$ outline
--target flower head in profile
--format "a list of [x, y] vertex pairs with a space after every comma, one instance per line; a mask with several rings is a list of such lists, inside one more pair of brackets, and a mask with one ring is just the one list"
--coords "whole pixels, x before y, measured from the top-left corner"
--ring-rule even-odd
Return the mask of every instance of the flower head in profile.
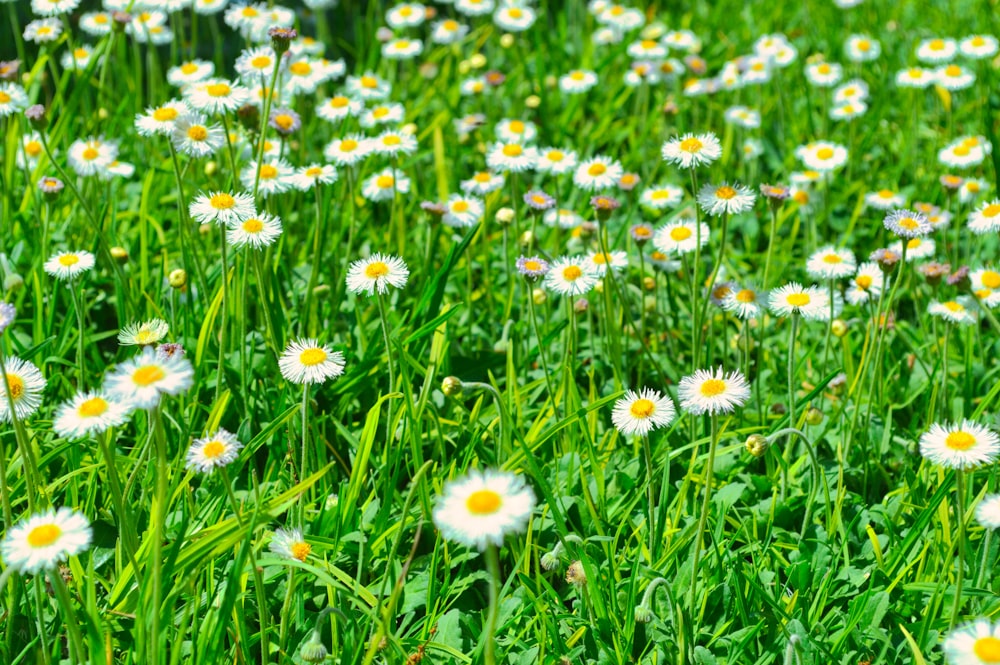
[[283, 529], [279, 528], [275, 532], [269, 545], [269, 550], [273, 553], [281, 557], [291, 560], [297, 560], [301, 562], [305, 562], [312, 550], [311, 545], [305, 541], [302, 531], [298, 528], [288, 529]]
[[220, 428], [212, 436], [196, 439], [189, 448], [186, 459], [187, 468], [203, 473], [210, 474], [217, 468], [223, 467], [234, 461], [237, 457], [242, 445], [233, 434], [224, 429]]
[[854, 254], [849, 250], [836, 248], [831, 245], [823, 248], [815, 252], [809, 257], [806, 268], [810, 276], [819, 279], [837, 279], [852, 275], [856, 268], [856, 260]]
[[0, 553], [6, 565], [19, 573], [36, 573], [43, 570], [52, 570], [68, 557], [79, 554], [90, 546], [92, 534], [90, 524], [86, 517], [72, 509], [65, 507], [37, 514], [10, 527], [0, 547]]
[[933, 463], [951, 469], [970, 469], [981, 465], [994, 463], [1000, 454], [1000, 437], [987, 427], [969, 420], [964, 420], [957, 424], [932, 424], [928, 431], [921, 435], [919, 445], [921, 455]]
[[693, 415], [728, 413], [745, 404], [750, 396], [750, 387], [742, 373], [738, 371], [726, 372], [720, 367], [714, 370], [698, 369], [694, 374], [683, 377], [678, 388], [678, 395], [682, 409]]
[[993, 530], [1000, 529], [1000, 494], [987, 494], [979, 503], [976, 507], [975, 516], [978, 523], [985, 529], [989, 529]]
[[484, 551], [489, 545], [500, 547], [506, 535], [523, 531], [526, 527], [535, 504], [534, 492], [525, 484], [521, 476], [499, 471], [479, 471], [473, 470], [466, 477], [447, 482], [433, 512], [433, 521], [445, 539]]
[[666, 161], [682, 168], [694, 168], [698, 166], [710, 164], [720, 158], [722, 151], [720, 143], [715, 134], [709, 132], [697, 135], [688, 133], [680, 137], [675, 137], [665, 142], [661, 150], [662, 158]]
[[976, 321], [976, 317], [967, 305], [960, 300], [940, 301], [933, 301], [928, 306], [928, 312], [933, 316], [941, 318], [950, 323], [962, 325], [973, 325]]
[[612, 414], [612, 421], [616, 428], [624, 435], [638, 434], [644, 436], [654, 429], [668, 425], [673, 421], [676, 416], [675, 408], [670, 398], [653, 389], [644, 388], [638, 393], [629, 389], [623, 397], [616, 401]]
[[120, 331], [118, 335], [119, 344], [123, 346], [134, 345], [146, 346], [157, 344], [165, 337], [169, 330], [169, 326], [165, 320], [155, 318], [142, 323], [134, 323], [127, 326]]
[[11, 405], [18, 420], [23, 420], [36, 412], [42, 403], [42, 393], [46, 385], [46, 381], [36, 366], [30, 362], [16, 357], [8, 357], [5, 362], [6, 375], [5, 380], [0, 381], [0, 422], [8, 422], [12, 421], [11, 412]]
[[745, 284], [741, 286], [734, 286], [722, 299], [721, 306], [725, 311], [733, 313], [740, 319], [747, 320], [760, 318], [767, 300], [767, 293], [758, 289], [752, 284]]
[[829, 294], [823, 289], [814, 286], [806, 287], [794, 282], [781, 287], [771, 292], [769, 298], [770, 309], [778, 316], [800, 315], [806, 320], [820, 320], [828, 317], [830, 304]]
[[723, 183], [719, 185], [707, 184], [701, 188], [697, 198], [702, 209], [708, 214], [713, 216], [738, 214], [752, 208], [756, 199], [755, 194], [748, 188], [742, 185]]
[[916, 238], [929, 234], [933, 229], [925, 215], [919, 212], [908, 210], [899, 209], [891, 211], [884, 219], [883, 222], [886, 229], [898, 236], [904, 238]]
[[117, 399], [112, 398], [100, 391], [80, 392], [68, 401], [59, 406], [54, 417], [53, 428], [60, 436], [70, 439], [75, 439], [96, 435], [126, 422], [130, 410], [127, 404]]
[[313, 338], [291, 341], [279, 359], [279, 368], [282, 375], [286, 380], [296, 384], [305, 384], [322, 383], [331, 378], [336, 378], [343, 374], [345, 366], [345, 360], [343, 354], [338, 351], [333, 351], [328, 345], [321, 345]]
[[520, 256], [516, 262], [516, 267], [519, 273], [527, 279], [531, 281], [535, 281], [545, 276], [550, 267], [548, 262], [537, 256]]
[[81, 250], [73, 252], [59, 252], [46, 261], [43, 267], [46, 273], [60, 280], [71, 280], [93, 268], [95, 264], [95, 256], [90, 252]]
[[189, 206], [189, 212], [192, 218], [203, 224], [213, 223], [224, 225], [240, 221], [255, 214], [255, 206], [251, 195], [243, 192], [232, 193], [221, 191], [199, 194]]
[[348, 288], [351, 292], [358, 294], [365, 293], [370, 296], [377, 292], [381, 295], [386, 294], [390, 288], [402, 288], [408, 281], [409, 271], [405, 263], [399, 257], [377, 253], [368, 258], [355, 261], [350, 266], [346, 280]]
[[108, 395], [139, 409], [151, 409], [159, 404], [162, 395], [177, 395], [189, 389], [193, 384], [194, 371], [190, 361], [177, 354], [167, 358], [149, 346], [145, 346], [140, 354], [122, 363], [106, 380]]

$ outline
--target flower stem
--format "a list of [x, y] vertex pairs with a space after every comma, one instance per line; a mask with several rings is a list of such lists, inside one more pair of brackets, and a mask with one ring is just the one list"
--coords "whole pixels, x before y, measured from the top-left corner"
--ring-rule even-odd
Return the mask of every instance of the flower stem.
[[706, 525], [711, 496], [713, 471], [718, 439], [718, 414], [712, 413], [710, 417], [711, 425], [711, 434], [709, 455], [704, 472], [705, 490], [700, 514], [695, 534], [694, 551], [692, 568], [690, 609], [692, 613], [692, 619], [696, 614], [695, 610], [697, 599], [698, 569], [700, 560], [703, 532]]
[[489, 605], [486, 625], [483, 633], [484, 655], [484, 665], [496, 665], [494, 637], [499, 606], [499, 597], [500, 575], [498, 550], [495, 545], [491, 544], [487, 546], [485, 554], [487, 568], [489, 576]]

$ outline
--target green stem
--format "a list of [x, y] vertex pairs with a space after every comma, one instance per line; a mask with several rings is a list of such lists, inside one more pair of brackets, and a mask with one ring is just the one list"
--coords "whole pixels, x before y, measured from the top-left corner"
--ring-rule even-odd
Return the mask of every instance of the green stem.
[[486, 562], [489, 578], [489, 605], [486, 625], [483, 633], [484, 655], [485, 665], [495, 665], [496, 661], [495, 652], [495, 642], [494, 637], [499, 606], [499, 598], [500, 576], [498, 550], [495, 545], [489, 544], [485, 553]]
[[955, 596], [952, 609], [950, 626], [953, 627], [957, 625], [962, 602], [965, 561], [965, 539], [966, 535], [965, 524], [964, 497], [965, 473], [963, 469], [956, 469], [956, 519], [958, 523], [958, 551]]
[[47, 573], [59, 604], [65, 616], [65, 623], [70, 639], [71, 662], [83, 664], [87, 662], [87, 654], [80, 629], [73, 606], [71, 597], [64, 581], [58, 569], [52, 569]]
[[711, 435], [709, 455], [704, 473], [705, 483], [705, 490], [699, 518], [695, 533], [694, 551], [692, 569], [690, 608], [693, 622], [698, 623], [693, 619], [697, 614], [696, 609], [697, 595], [698, 571], [702, 546], [702, 536], [706, 525], [711, 496], [713, 471], [718, 439], [718, 416], [715, 412], [710, 415], [711, 427]]

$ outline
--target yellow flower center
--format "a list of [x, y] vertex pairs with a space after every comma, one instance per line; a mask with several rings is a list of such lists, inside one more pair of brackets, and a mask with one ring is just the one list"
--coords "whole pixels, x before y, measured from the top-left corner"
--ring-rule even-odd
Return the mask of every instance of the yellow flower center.
[[862, 52], [866, 52], [870, 50], [872, 44], [867, 40], [859, 40], [856, 44], [857, 49]]
[[633, 230], [633, 234], [637, 237], [642, 238], [647, 238], [652, 235], [651, 230], [645, 226], [638, 226]]
[[607, 167], [601, 163], [593, 163], [588, 169], [588, 174], [592, 176], [598, 176], [602, 175], [607, 171]]
[[592, 262], [598, 265], [604, 265], [608, 263], [608, 256], [603, 253], [598, 253], [593, 256]]
[[48, 35], [52, 32], [52, 28], [49, 26], [41, 26], [37, 31], [38, 36], [39, 35]]
[[87, 58], [89, 55], [89, 51], [83, 48], [77, 48], [73, 51], [75, 59], [79, 60]]
[[53, 544], [59, 539], [62, 534], [61, 528], [54, 524], [44, 524], [33, 529], [27, 536], [27, 541], [30, 546], [36, 548], [40, 548], [49, 546]]
[[733, 188], [729, 186], [722, 186], [717, 188], [715, 192], [716, 197], [720, 199], [727, 200], [733, 199], [737, 195], [737, 191]]
[[961, 431], [956, 431], [948, 434], [945, 440], [945, 445], [952, 450], [962, 451], [966, 451], [972, 448], [976, 443], [976, 439], [971, 434]]
[[60, 256], [58, 260], [61, 265], [66, 267], [70, 267], [77, 264], [80, 260], [78, 256], [74, 254], [67, 254]]
[[655, 405], [650, 399], [641, 398], [632, 403], [630, 410], [631, 415], [637, 418], [648, 418], [655, 412]]
[[991, 218], [1000, 215], [1000, 204], [994, 203], [985, 207], [981, 212], [982, 216]]
[[915, 249], [921, 245], [922, 243], [921, 239], [917, 238], [912, 238], [907, 243], [907, 249]]
[[463, 200], [455, 202], [452, 206], [452, 212], [459, 213], [463, 213], [469, 210], [469, 203]]
[[401, 144], [402, 140], [398, 135], [393, 134], [389, 134], [382, 139], [383, 145], [390, 146], [396, 146]]
[[298, 61], [289, 66], [289, 71], [293, 74], [299, 76], [306, 76], [310, 74], [312, 69], [308, 62], [304, 61]]
[[826, 160], [831, 159], [834, 155], [834, 150], [828, 147], [824, 147], [819, 149], [816, 153], [817, 158], [822, 160]]
[[500, 508], [502, 504], [502, 498], [498, 493], [492, 490], [483, 489], [476, 491], [469, 495], [466, 501], [466, 506], [469, 512], [475, 515], [488, 515], [496, 513]]
[[981, 280], [984, 286], [990, 289], [995, 289], [1000, 288], [1000, 273], [995, 271], [987, 270], [982, 275]]
[[93, 19], [95, 23], [103, 25], [107, 23], [109, 19], [108, 19], [107, 15], [103, 14], [97, 14]]
[[248, 6], [243, 8], [241, 13], [245, 17], [251, 18], [258, 16], [258, 11], [252, 7]]
[[508, 128], [511, 131], [518, 134], [523, 133], [525, 129], [525, 125], [522, 121], [518, 120], [514, 120], [509, 123]]
[[451, 32], [455, 31], [459, 29], [459, 23], [456, 21], [450, 19], [443, 22], [442, 26], [444, 30]]
[[413, 10], [411, 6], [405, 5], [399, 10], [400, 15], [405, 18], [409, 17], [413, 14]]
[[287, 114], [279, 114], [274, 117], [274, 122], [281, 128], [285, 130], [290, 130], [294, 126], [295, 120], [291, 115]]
[[911, 217], [904, 217], [898, 221], [899, 226], [905, 229], [909, 230], [913, 230], [919, 228], [919, 224], [916, 220]]
[[297, 542], [291, 545], [290, 550], [292, 557], [300, 561], [305, 561], [311, 551], [311, 545], [305, 542]]
[[692, 232], [688, 227], [680, 226], [672, 229], [669, 234], [672, 240], [679, 242], [686, 240], [692, 236]]
[[133, 374], [132, 377], [134, 383], [142, 387], [147, 387], [166, 378], [166, 374], [160, 366], [154, 365], [149, 365], [138, 368]]
[[872, 285], [873, 281], [871, 276], [867, 275], [860, 275], [855, 278], [855, 284], [861, 289], [867, 291]]
[[106, 412], [108, 408], [108, 404], [103, 398], [97, 397], [93, 397], [81, 403], [78, 409], [78, 414], [83, 417], [87, 418], [100, 416]]
[[680, 142], [680, 150], [689, 153], [698, 153], [703, 147], [703, 143], [698, 138], [690, 137]]
[[199, 125], [191, 125], [187, 131], [187, 136], [194, 141], [205, 141], [209, 135], [206, 127]]
[[954, 148], [953, 153], [956, 155], [961, 157], [968, 156], [971, 152], [970, 148], [964, 145], [959, 145]]
[[510, 157], [516, 157], [520, 156], [524, 152], [521, 146], [517, 144], [508, 144], [503, 147], [502, 152], [505, 156]]
[[982, 662], [990, 664], [1000, 663], [1000, 639], [992, 636], [979, 638], [974, 642], [973, 650], [976, 655]]
[[271, 179], [275, 178], [278, 174], [278, 170], [274, 165], [266, 164], [260, 167], [260, 177], [264, 179]]
[[251, 61], [251, 66], [256, 69], [262, 69], [267, 68], [271, 66], [271, 57], [264, 55], [260, 55], [255, 57]]
[[153, 331], [146, 329], [142, 329], [135, 334], [135, 339], [139, 344], [146, 345], [155, 341], [159, 338]]
[[824, 75], [828, 74], [832, 71], [830, 65], [826, 63], [821, 63], [817, 68], [817, 72]]
[[726, 388], [726, 384], [723, 380], [711, 378], [703, 382], [700, 387], [700, 393], [705, 397], [715, 397], [725, 392]]
[[213, 440], [204, 445], [202, 452], [203, 456], [210, 460], [215, 459], [224, 454], [226, 450], [226, 446], [218, 440]]
[[83, 151], [82, 155], [83, 159], [90, 161], [96, 159], [99, 155], [99, 151], [92, 147], [88, 147]]
[[523, 16], [523, 12], [520, 8], [509, 8], [508, 14], [511, 18], [518, 19]]
[[263, 230], [264, 226], [263, 222], [259, 219], [255, 218], [251, 218], [243, 222], [241, 226], [244, 231], [250, 233], [258, 233]]
[[370, 279], [378, 279], [386, 276], [389, 274], [390, 270], [387, 264], [381, 261], [375, 261], [368, 264], [365, 269], [365, 276]]
[[735, 298], [739, 303], [748, 304], [756, 302], [756, 294], [753, 290], [747, 289], [743, 289], [736, 293]]
[[[346, 97], [342, 96], [337, 96], [330, 99], [329, 104], [330, 108], [343, 108], [349, 105], [350, 100]], [[380, 117], [378, 112], [383, 109], [377, 109], [374, 113], [376, 117]]]
[[556, 162], [561, 162], [564, 158], [564, 152], [557, 150], [553, 150], [548, 152], [546, 156], [549, 161]]
[[227, 193], [221, 192], [211, 196], [209, 202], [213, 208], [221, 210], [229, 209], [235, 206], [236, 202], [233, 196]]
[[570, 78], [576, 81], [581, 81], [585, 79], [585, 75], [581, 70], [576, 70], [570, 73]]
[[5, 104], [11, 101], [11, 96], [5, 92], [4, 91], [0, 91], [0, 104]]
[[473, 175], [473, 180], [474, 180], [480, 183], [486, 183], [490, 181], [491, 175], [487, 172], [480, 172]]
[[8, 373], [7, 376], [7, 381], [9, 385], [11, 399], [18, 400], [23, 395], [25, 388], [24, 381], [19, 376]]
[[945, 49], [945, 44], [943, 40], [939, 39], [933, 39], [929, 44], [929, 48], [936, 51]]
[[942, 304], [950, 311], [956, 313], [960, 313], [965, 311], [965, 307], [958, 303], [954, 301], [949, 301]]
[[299, 360], [302, 365], [309, 367], [314, 366], [326, 361], [328, 355], [325, 350], [315, 347], [303, 350], [300, 354]]
[[387, 189], [392, 187], [394, 183], [394, 178], [390, 175], [381, 175], [377, 177], [376, 182], [377, 187], [383, 189]]
[[229, 96], [232, 90], [228, 84], [224, 83], [213, 83], [205, 86], [205, 91], [212, 97], [216, 97], [216, 98]]
[[541, 265], [538, 261], [528, 259], [523, 264], [524, 269], [530, 271], [537, 271], [541, 269]]
[[831, 253], [824, 256], [823, 259], [824, 262], [830, 264], [840, 264], [843, 260], [839, 255]]
[[313, 166], [308, 168], [305, 172], [305, 175], [312, 178], [316, 178], [323, 174], [323, 168], [317, 166]]
[[179, 115], [177, 110], [172, 107], [162, 107], [155, 110], [152, 117], [157, 121], [162, 122], [166, 122], [174, 120]]
[[886, 198], [886, 199], [894, 197], [894, 192], [887, 189], [883, 189], [878, 192], [878, 196], [882, 198]]
[[944, 71], [945, 75], [951, 77], [957, 77], [961, 75], [962, 71], [961, 67], [954, 65], [949, 65]]
[[583, 273], [580, 267], [573, 265], [571, 265], [564, 268], [563, 273], [563, 277], [568, 281], [574, 281], [580, 278]]
[[376, 78], [368, 76], [362, 76], [359, 81], [361, 86], [370, 89], [377, 88], [378, 82]]
[[793, 293], [787, 296], [787, 303], [793, 307], [800, 308], [810, 303], [811, 299], [809, 295], [805, 293]]

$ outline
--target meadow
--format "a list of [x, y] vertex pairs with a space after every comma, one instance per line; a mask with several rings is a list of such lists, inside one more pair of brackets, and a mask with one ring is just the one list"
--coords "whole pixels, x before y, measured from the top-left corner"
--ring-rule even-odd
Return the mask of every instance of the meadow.
[[657, 2], [522, 0], [307, 0], [297, 6], [224, 0], [0, 0], [0, 504], [0, 662], [7, 664], [486, 664], [1000, 664], [999, 436], [1000, 237], [1000, 8], [996, 0], [915, 3], [868, 0]]

